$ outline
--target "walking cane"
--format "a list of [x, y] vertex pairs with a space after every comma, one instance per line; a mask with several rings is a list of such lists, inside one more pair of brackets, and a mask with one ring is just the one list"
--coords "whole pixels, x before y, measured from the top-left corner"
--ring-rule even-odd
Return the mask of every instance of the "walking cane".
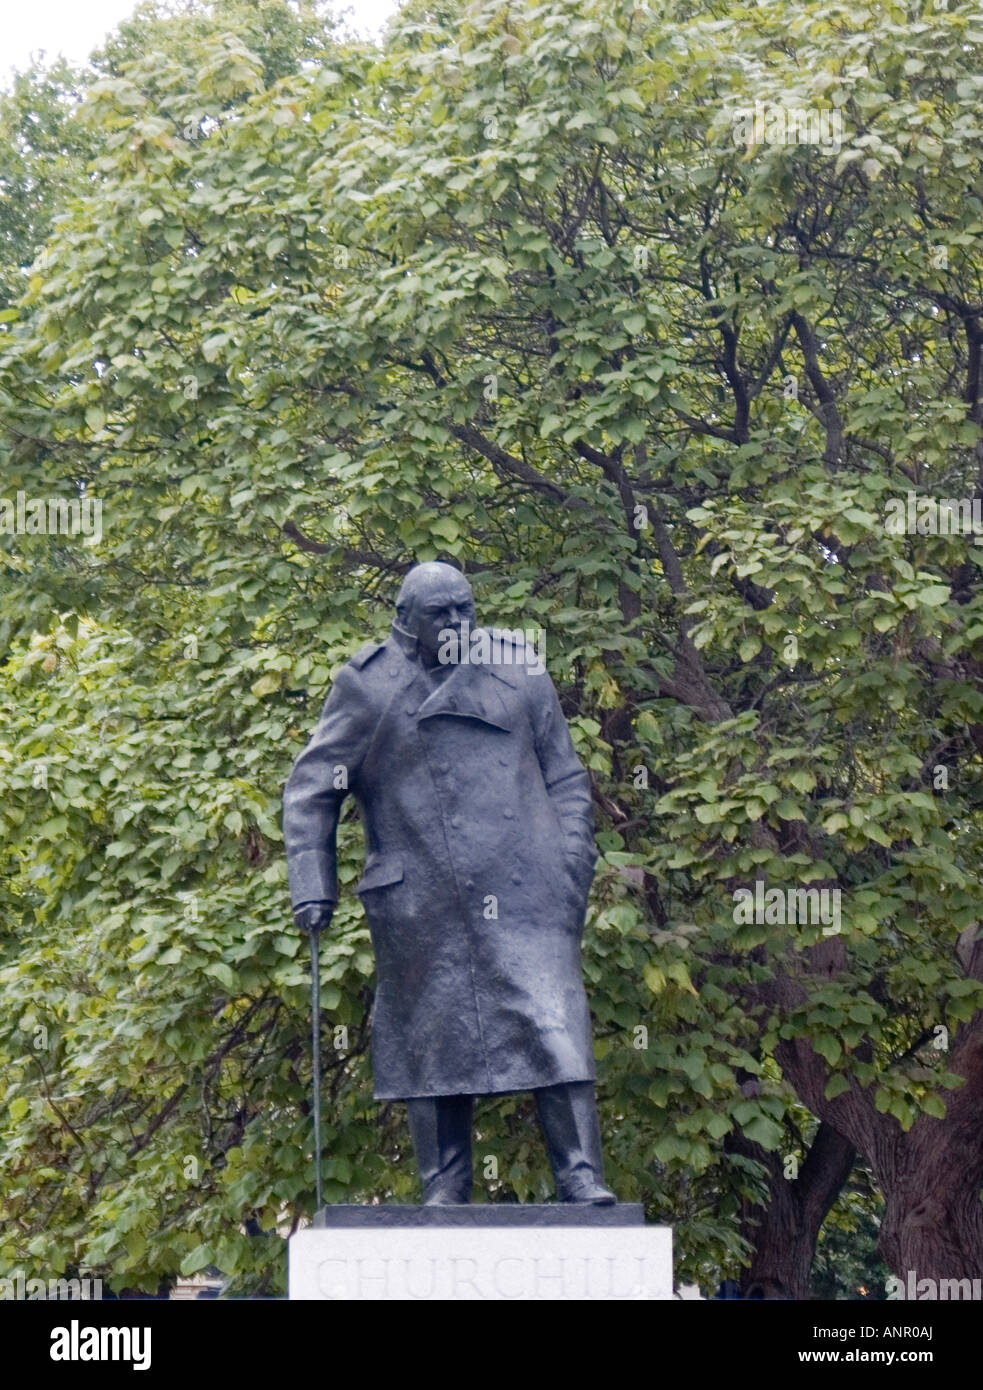
[[322, 1209], [322, 1178], [320, 1102], [321, 1045], [320, 1012], [320, 968], [319, 931], [317, 927], [310, 927], [311, 959], [312, 1055], [314, 1150], [316, 1194], [316, 1213]]

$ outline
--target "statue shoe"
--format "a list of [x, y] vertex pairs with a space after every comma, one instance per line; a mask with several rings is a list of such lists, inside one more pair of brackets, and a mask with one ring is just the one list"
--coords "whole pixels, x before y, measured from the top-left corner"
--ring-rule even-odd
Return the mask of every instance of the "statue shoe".
[[557, 1194], [561, 1202], [596, 1205], [611, 1205], [617, 1202], [615, 1194], [605, 1187], [602, 1182], [595, 1178], [585, 1178], [578, 1181], [567, 1182]]

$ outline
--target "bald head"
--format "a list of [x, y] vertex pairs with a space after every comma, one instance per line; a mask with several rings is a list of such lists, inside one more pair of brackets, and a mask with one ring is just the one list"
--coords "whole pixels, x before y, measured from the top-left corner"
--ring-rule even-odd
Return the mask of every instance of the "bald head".
[[425, 562], [414, 567], [406, 574], [396, 602], [399, 626], [417, 638], [424, 660], [431, 664], [436, 663], [438, 650], [450, 630], [460, 632], [464, 621], [473, 626], [475, 614], [472, 589], [464, 575], [454, 567], [442, 562]]
[[403, 611], [413, 604], [419, 604], [421, 599], [435, 594], [441, 596], [446, 592], [450, 595], [473, 601], [471, 586], [461, 571], [444, 562], [423, 562], [411, 568], [405, 576], [396, 600], [397, 613]]

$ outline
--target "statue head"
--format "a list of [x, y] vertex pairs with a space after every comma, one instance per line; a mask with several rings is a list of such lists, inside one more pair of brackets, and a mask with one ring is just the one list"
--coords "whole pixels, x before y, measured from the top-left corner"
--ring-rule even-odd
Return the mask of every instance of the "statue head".
[[437, 654], [450, 630], [461, 635], [463, 624], [474, 627], [475, 613], [472, 589], [463, 573], [452, 566], [442, 562], [426, 562], [414, 566], [405, 577], [396, 600], [398, 626], [417, 639], [422, 658], [429, 665], [437, 665]]

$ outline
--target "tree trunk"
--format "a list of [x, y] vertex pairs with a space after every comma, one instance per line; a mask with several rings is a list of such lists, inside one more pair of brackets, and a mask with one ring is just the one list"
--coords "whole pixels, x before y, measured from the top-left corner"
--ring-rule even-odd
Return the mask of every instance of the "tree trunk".
[[[876, 1111], [872, 1091], [851, 1080], [849, 1090], [829, 1100], [824, 1096], [829, 1074], [825, 1060], [802, 1038], [780, 1043], [775, 1053], [783, 1072], [805, 1105], [844, 1135], [865, 1158], [883, 1195], [886, 1209], [878, 1244], [879, 1255], [908, 1288], [909, 1279], [970, 1280], [983, 1278], [983, 1205], [979, 1196], [983, 1181], [983, 1011], [958, 1028], [947, 1069], [965, 1081], [957, 1090], [940, 1093], [947, 1107], [944, 1119], [922, 1114], [906, 1134], [893, 1116]], [[960, 957], [970, 978], [983, 979], [983, 940], [974, 942]], [[831, 958], [842, 944], [824, 947]]]
[[761, 1162], [769, 1174], [769, 1198], [766, 1206], [748, 1205], [741, 1217], [746, 1236], [754, 1245], [754, 1255], [740, 1282], [742, 1296], [747, 1299], [805, 1299], [809, 1297], [811, 1271], [820, 1227], [853, 1168], [855, 1153], [853, 1146], [829, 1125], [822, 1122], [796, 1178], [786, 1178], [783, 1156], [767, 1151], [737, 1132], [726, 1137], [725, 1148]]
[[983, 1204], [980, 1199], [983, 1163], [983, 1030], [968, 1025], [959, 1033], [950, 1066], [966, 1077], [966, 1086], [948, 1094], [945, 1120], [922, 1116], [898, 1144], [894, 1163], [880, 1180], [886, 1208], [879, 1240], [879, 1253], [892, 1270], [908, 1284], [909, 1273], [916, 1279], [983, 1279]]

